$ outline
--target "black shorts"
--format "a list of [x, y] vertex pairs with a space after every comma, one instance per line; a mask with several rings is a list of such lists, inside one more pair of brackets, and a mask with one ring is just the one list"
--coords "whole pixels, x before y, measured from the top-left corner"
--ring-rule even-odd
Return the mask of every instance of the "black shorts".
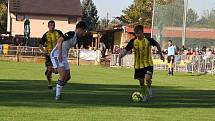
[[45, 55], [45, 63], [46, 67], [51, 66], [53, 66], [51, 60], [50, 55]]
[[151, 77], [152, 79], [153, 71], [153, 66], [149, 66], [144, 68], [139, 69], [135, 69], [134, 78], [135, 79], [144, 79], [145, 78], [145, 74], [149, 73], [147, 72], [151, 73]]
[[171, 61], [171, 58], [173, 58], [173, 61], [172, 61], [174, 64], [174, 55], [171, 55], [167, 57], [168, 63], [172, 62]]

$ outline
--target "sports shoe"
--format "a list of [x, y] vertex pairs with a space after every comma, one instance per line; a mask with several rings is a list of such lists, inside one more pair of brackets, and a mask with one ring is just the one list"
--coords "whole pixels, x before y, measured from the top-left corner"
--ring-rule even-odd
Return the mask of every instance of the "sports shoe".
[[56, 101], [61, 100], [62, 100], [62, 96], [60, 95], [56, 96], [55, 99]]

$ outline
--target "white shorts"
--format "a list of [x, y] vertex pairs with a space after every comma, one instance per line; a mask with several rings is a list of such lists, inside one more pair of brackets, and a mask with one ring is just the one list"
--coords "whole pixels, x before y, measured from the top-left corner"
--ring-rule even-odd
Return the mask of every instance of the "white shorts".
[[65, 70], [70, 70], [70, 65], [69, 67], [68, 59], [65, 57], [62, 58], [62, 62], [61, 63], [58, 59], [58, 51], [52, 51], [50, 55], [51, 55], [51, 59], [53, 66], [53, 68], [58, 69], [56, 68], [64, 67]]
[[58, 57], [51, 57], [52, 65], [53, 63], [53, 68], [58, 69], [56, 68], [63, 67], [64, 67], [65, 70], [70, 70], [70, 68], [69, 64], [67, 60], [67, 58], [63, 58], [61, 63], [60, 61], [59, 63]]

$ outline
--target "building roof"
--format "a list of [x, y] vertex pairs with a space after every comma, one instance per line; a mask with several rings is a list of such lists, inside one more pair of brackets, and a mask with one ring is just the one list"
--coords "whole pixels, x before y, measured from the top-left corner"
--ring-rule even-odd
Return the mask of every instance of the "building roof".
[[[186, 31], [186, 38], [197, 39], [215, 39], [215, 29], [198, 28], [197, 28], [187, 28]], [[178, 38], [182, 37], [183, 29], [181, 28], [167, 28], [163, 30], [163, 37], [180, 37]]]
[[[150, 34], [151, 32], [151, 28], [144, 28], [144, 33], [146, 33]], [[126, 27], [126, 31], [129, 32], [134, 32], [134, 29], [130, 27]]]
[[[186, 31], [186, 38], [197, 39], [215, 39], [215, 29], [199, 28], [187, 28]], [[175, 28], [167, 27], [165, 28], [164, 28], [162, 32], [164, 38], [165, 37], [174, 37], [181, 38], [182, 36], [183, 28], [179, 27], [173, 27]], [[144, 33], [151, 33], [151, 29], [149, 28], [144, 28]], [[129, 32], [133, 32], [133, 28], [127, 27], [126, 26], [126, 31]], [[156, 32], [156, 29], [153, 31]]]
[[10, 12], [24, 14], [34, 14], [51, 15], [68, 16], [80, 16], [82, 15], [81, 8], [80, 0], [9, 0], [10, 4], [9, 9], [10, 7]]

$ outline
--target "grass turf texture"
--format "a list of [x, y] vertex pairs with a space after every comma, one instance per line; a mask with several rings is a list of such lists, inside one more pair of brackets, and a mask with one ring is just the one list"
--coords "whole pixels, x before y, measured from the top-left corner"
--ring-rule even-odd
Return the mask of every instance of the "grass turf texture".
[[[44, 72], [45, 68], [43, 64], [26, 63], [6, 62], [0, 61], [0, 121], [121, 121], [185, 121], [213, 121], [215, 118], [215, 80], [213, 75], [203, 75], [183, 73], [175, 73], [175, 76], [171, 77], [167, 77], [167, 72], [161, 71], [155, 71], [153, 78], [153, 86], [154, 98], [147, 103], [133, 103], [130, 98], [133, 92], [139, 89], [137, 81], [133, 80], [133, 69], [119, 68], [105, 68], [98, 66], [78, 66], [72, 65], [71, 70], [72, 78], [63, 90], [63, 100], [56, 103], [54, 99], [54, 92], [47, 89], [47, 83], [45, 80]], [[54, 75], [53, 79], [57, 81], [57, 75]]]

